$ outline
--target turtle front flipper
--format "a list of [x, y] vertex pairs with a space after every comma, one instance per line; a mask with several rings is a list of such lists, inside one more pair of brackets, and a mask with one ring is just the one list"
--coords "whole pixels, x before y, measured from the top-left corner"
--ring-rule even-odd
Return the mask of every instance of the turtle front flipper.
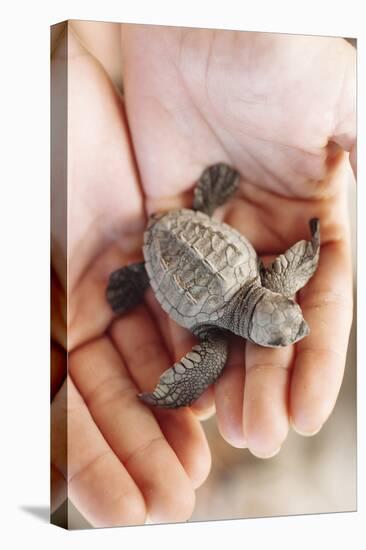
[[266, 268], [261, 263], [260, 268], [260, 273], [262, 285], [272, 291], [288, 296], [292, 296], [308, 282], [315, 272], [318, 264], [320, 247], [320, 223], [318, 218], [312, 218], [309, 223], [312, 237], [310, 242], [303, 240], [298, 242], [290, 248], [283, 254], [277, 257], [270, 266]]
[[205, 213], [210, 216], [217, 207], [225, 203], [232, 195], [237, 190], [239, 173], [231, 167], [223, 163], [218, 163], [205, 169], [197, 183], [194, 191], [193, 210], [198, 210]]
[[111, 273], [106, 291], [106, 298], [115, 313], [122, 314], [138, 305], [143, 299], [144, 293], [149, 284], [149, 280], [143, 261], [125, 266]]
[[168, 408], [177, 408], [187, 406], [193, 403], [203, 392], [206, 388], [217, 380], [225, 364], [227, 356], [227, 341], [222, 331], [215, 329], [211, 329], [200, 336], [201, 340], [200, 344], [194, 346], [190, 352], [172, 367], [163, 372], [155, 389], [152, 393], [145, 393], [139, 394], [140, 399], [148, 404]]

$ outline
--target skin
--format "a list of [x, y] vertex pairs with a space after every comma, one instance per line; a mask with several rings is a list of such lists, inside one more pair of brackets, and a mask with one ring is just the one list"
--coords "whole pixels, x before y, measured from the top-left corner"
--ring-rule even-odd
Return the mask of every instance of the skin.
[[[349, 164], [345, 151], [350, 151], [353, 168], [355, 163], [355, 51], [342, 39], [122, 25], [116, 46], [121, 57], [125, 105], [99, 62], [76, 37], [77, 25], [69, 37], [69, 255], [68, 377], [63, 379], [62, 349], [65, 345], [65, 315], [60, 307], [55, 309], [54, 342], [58, 342], [53, 380], [53, 430], [62, 437], [61, 419], [68, 415], [68, 469], [59, 447], [52, 451], [53, 495], [56, 504], [62, 500], [60, 479], [69, 478], [69, 497], [93, 525], [139, 524], [145, 521], [182, 521], [189, 518], [194, 508], [194, 490], [205, 481], [210, 469], [210, 452], [199, 420], [216, 410], [218, 428], [227, 442], [263, 458], [277, 454], [291, 426], [302, 435], [311, 435], [320, 430], [334, 406], [342, 380], [352, 314], [352, 284], [349, 232], [346, 201]], [[144, 303], [122, 318], [114, 319], [104, 295], [109, 273], [123, 264], [141, 260], [141, 237], [149, 212], [191, 205], [193, 183], [205, 167], [219, 160], [235, 166], [242, 175], [238, 195], [217, 215], [246, 235], [266, 262], [302, 238], [308, 238], [308, 219], [320, 217], [322, 241], [318, 271], [297, 297], [312, 333], [296, 345], [274, 349], [261, 347], [232, 336], [228, 363], [219, 381], [191, 407], [179, 410], [151, 409], [135, 398], [138, 391], [151, 391], [160, 374], [192, 347], [195, 338], [166, 317], [149, 290]], [[53, 260], [56, 297], [66, 290], [59, 259], [66, 256], [59, 227], [53, 233]], [[54, 71], [62, 62], [62, 35], [52, 55]], [[68, 388], [67, 411], [63, 396]]]

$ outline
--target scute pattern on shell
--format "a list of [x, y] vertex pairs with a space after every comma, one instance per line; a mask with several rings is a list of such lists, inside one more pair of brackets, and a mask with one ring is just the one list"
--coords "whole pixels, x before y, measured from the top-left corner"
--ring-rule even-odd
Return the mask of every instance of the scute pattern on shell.
[[257, 256], [251, 244], [233, 228], [209, 217], [205, 214], [183, 208], [152, 219], [145, 233], [144, 255], [146, 268], [156, 297], [165, 311], [177, 322], [183, 326], [190, 328], [198, 324], [217, 320], [228, 302], [240, 288], [247, 279], [252, 279], [258, 275], [258, 265]]

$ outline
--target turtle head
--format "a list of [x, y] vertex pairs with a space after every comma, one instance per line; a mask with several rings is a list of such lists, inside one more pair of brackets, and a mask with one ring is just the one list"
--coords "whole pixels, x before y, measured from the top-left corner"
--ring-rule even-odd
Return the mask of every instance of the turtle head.
[[262, 346], [273, 347], [287, 346], [298, 341], [310, 333], [309, 328], [303, 317], [300, 307], [292, 300], [280, 294], [266, 291], [263, 297], [259, 300], [254, 309], [250, 323], [248, 328], [250, 340]]

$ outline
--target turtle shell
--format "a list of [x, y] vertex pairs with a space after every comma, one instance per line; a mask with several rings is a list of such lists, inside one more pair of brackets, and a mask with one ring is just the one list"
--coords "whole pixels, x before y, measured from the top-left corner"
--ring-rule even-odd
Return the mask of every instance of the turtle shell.
[[212, 218], [201, 212], [188, 209], [183, 209], [152, 217], [145, 232], [143, 249], [146, 269], [156, 297], [165, 311], [178, 323], [189, 329], [199, 324], [214, 322], [222, 315], [228, 302], [244, 284], [258, 276], [258, 262], [255, 250], [245, 237], [233, 228]]

